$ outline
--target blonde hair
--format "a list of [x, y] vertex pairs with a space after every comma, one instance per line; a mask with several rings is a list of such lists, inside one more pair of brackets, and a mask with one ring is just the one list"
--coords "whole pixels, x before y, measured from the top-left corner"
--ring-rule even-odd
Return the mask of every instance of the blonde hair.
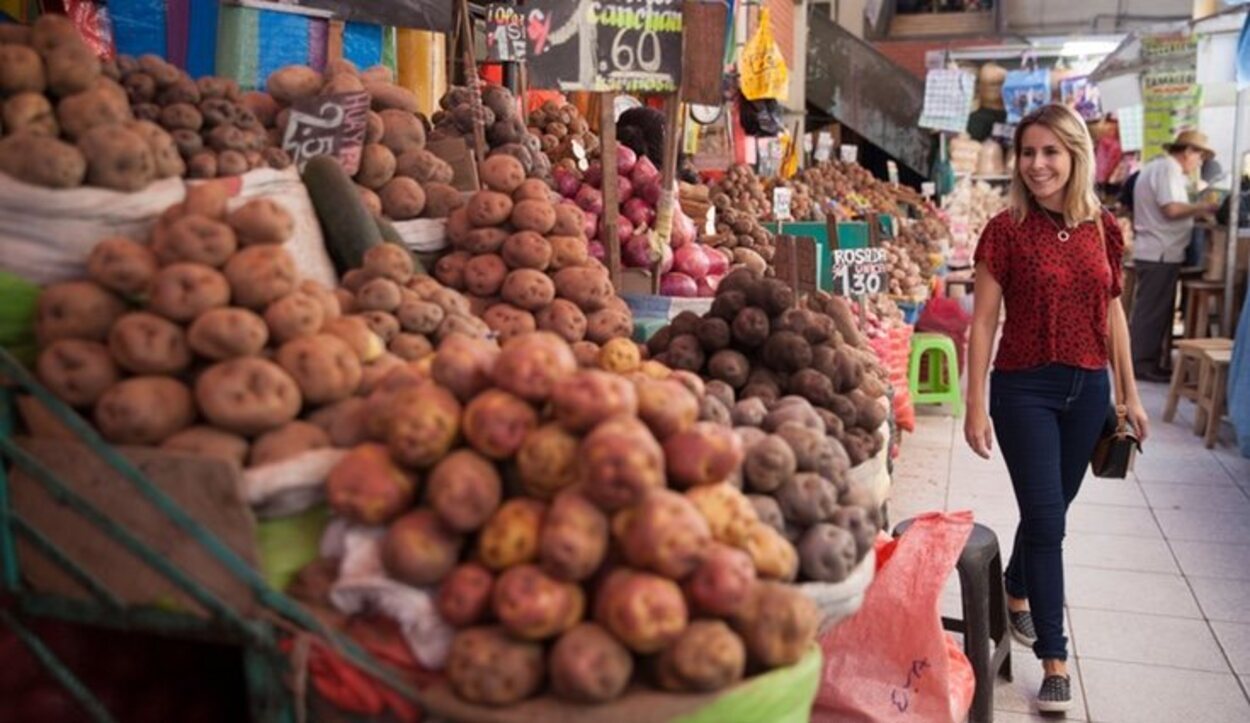
[[1063, 210], [1066, 225], [1070, 227], [1097, 218], [1102, 207], [1095, 190], [1095, 166], [1093, 142], [1084, 120], [1071, 108], [1060, 104], [1048, 104], [1026, 115], [1016, 127], [1013, 145], [1016, 157], [1009, 190], [1009, 204], [1012, 217], [1018, 224], [1023, 221], [1034, 201], [1033, 196], [1024, 181], [1020, 169], [1020, 157], [1023, 135], [1030, 126], [1040, 125], [1053, 132], [1071, 157], [1071, 172], [1064, 191]]

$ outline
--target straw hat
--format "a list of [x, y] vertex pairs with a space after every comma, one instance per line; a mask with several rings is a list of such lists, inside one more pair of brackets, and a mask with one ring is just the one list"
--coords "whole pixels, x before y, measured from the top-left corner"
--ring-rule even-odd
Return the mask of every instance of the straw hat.
[[1166, 151], [1171, 152], [1189, 147], [1193, 148], [1201, 152], [1204, 158], [1211, 159], [1217, 154], [1210, 148], [1208, 138], [1205, 134], [1198, 131], [1190, 130], [1186, 130], [1179, 133], [1174, 142], [1162, 145]]

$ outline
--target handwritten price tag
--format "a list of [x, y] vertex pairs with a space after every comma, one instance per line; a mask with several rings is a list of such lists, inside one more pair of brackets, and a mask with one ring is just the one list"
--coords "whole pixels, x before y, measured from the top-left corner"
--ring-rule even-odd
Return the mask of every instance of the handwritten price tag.
[[791, 220], [791, 211], [792, 189], [784, 187], [776, 187], [773, 192], [773, 215], [776, 220]]
[[882, 293], [888, 289], [888, 265], [886, 251], [882, 248], [862, 248], [858, 249], [839, 249], [833, 251], [832, 266], [833, 293], [842, 296], [860, 296]]
[[527, 30], [524, 17], [513, 6], [498, 4], [487, 5], [485, 32], [488, 60], [493, 61], [524, 61], [526, 54]]
[[316, 156], [326, 155], [335, 157], [349, 175], [354, 175], [359, 168], [370, 104], [369, 94], [362, 92], [355, 92], [300, 99], [293, 104], [281, 145], [290, 155], [296, 167], [302, 170], [307, 161]]

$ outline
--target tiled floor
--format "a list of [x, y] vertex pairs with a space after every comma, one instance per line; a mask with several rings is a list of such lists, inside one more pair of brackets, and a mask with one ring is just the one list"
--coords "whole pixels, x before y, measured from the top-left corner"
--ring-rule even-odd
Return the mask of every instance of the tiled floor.
[[[1226, 424], [1221, 445], [1208, 452], [1190, 430], [1193, 407], [1183, 402], [1174, 423], [1161, 422], [1165, 386], [1144, 385], [1141, 392], [1152, 417], [1151, 436], [1131, 478], [1122, 482], [1089, 477], [1069, 514], [1065, 554], [1067, 613], [1075, 705], [1066, 718], [1097, 723], [1227, 723], [1250, 720], [1250, 460], [1239, 457], [1231, 444], [1232, 431]], [[921, 511], [972, 509], [978, 521], [995, 529], [1006, 555], [1010, 550], [1018, 513], [1000, 455], [987, 462], [975, 456], [963, 442], [962, 421], [922, 409], [915, 434], [906, 435], [895, 471], [889, 516], [896, 522]], [[996, 721], [1010, 723], [1051, 720], [1038, 714], [1033, 700], [1040, 681], [1040, 666], [1027, 649], [1017, 646], [1013, 660], [1015, 682], [998, 681], [995, 691]], [[942, 600], [948, 615], [958, 612], [958, 584], [953, 575]]]

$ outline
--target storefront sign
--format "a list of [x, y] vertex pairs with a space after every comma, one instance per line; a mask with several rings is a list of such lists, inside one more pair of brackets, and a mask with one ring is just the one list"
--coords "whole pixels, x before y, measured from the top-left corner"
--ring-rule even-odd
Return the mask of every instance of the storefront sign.
[[306, 98], [296, 101], [292, 106], [282, 143], [282, 148], [289, 153], [296, 167], [302, 170], [307, 161], [316, 156], [327, 155], [336, 157], [348, 175], [354, 175], [359, 168], [370, 106], [370, 96], [363, 91]]
[[884, 293], [888, 288], [888, 268], [887, 255], [884, 248], [837, 249], [833, 251], [831, 276], [834, 294], [845, 296], [860, 296], [871, 294]]
[[1163, 144], [1170, 143], [1180, 131], [1198, 128], [1202, 99], [1202, 86], [1197, 83], [1196, 72], [1193, 68], [1185, 70], [1159, 71], [1146, 74], [1142, 76], [1142, 87], [1144, 110], [1142, 146], [1143, 160], [1148, 160], [1163, 153]]
[[487, 59], [494, 62], [525, 61], [526, 35], [523, 15], [513, 6], [501, 4], [489, 4], [486, 9], [486, 24], [485, 31], [487, 51]]
[[682, 60], [682, 3], [678, 0], [649, 0], [642, 2], [622, 0], [534, 0], [525, 5], [526, 50], [531, 84], [535, 87], [565, 90], [618, 91], [641, 93], [674, 92], [680, 84]]

